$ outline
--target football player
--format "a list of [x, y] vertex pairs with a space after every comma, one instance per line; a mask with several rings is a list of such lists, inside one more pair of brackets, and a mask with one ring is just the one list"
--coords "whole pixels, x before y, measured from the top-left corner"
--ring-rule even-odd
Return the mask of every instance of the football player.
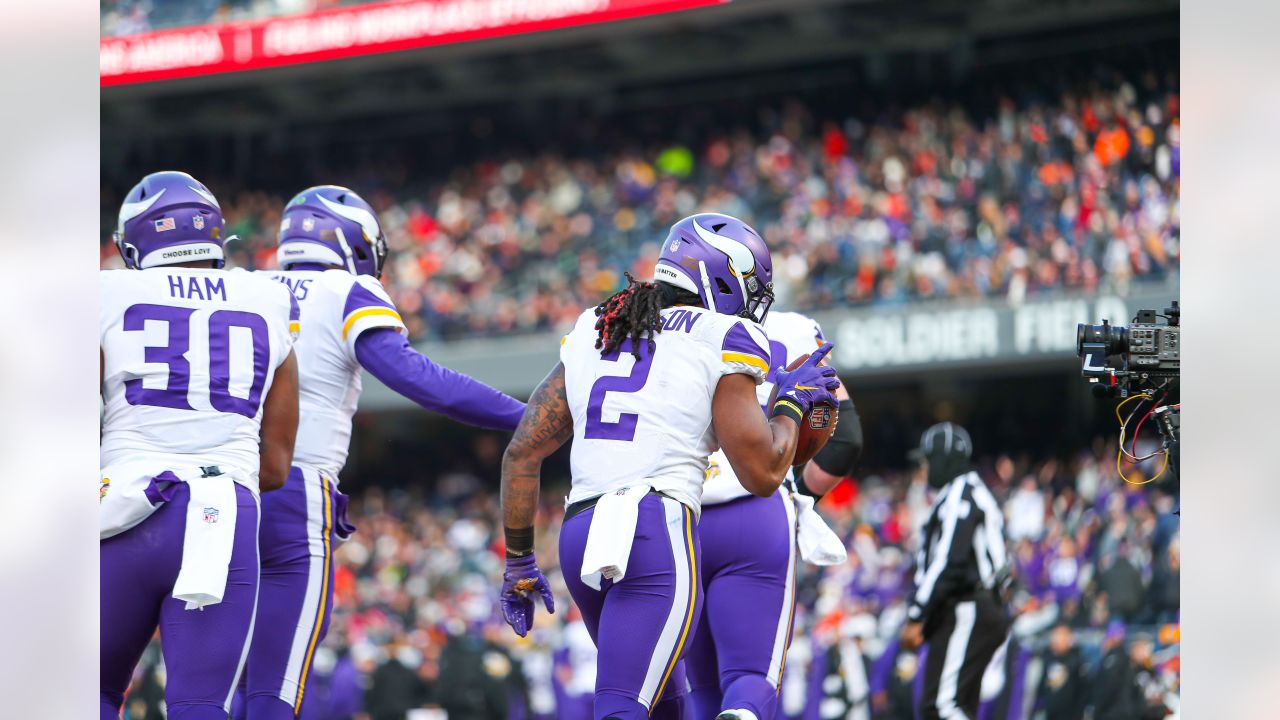
[[[813, 503], [851, 471], [861, 451], [862, 436], [859, 417], [842, 384], [834, 393], [841, 403], [836, 430], [821, 451], [799, 473], [789, 475], [777, 494], [758, 498], [742, 486], [722, 451], [712, 455], [703, 492], [700, 525], [703, 555], [701, 569], [705, 590], [702, 621], [688, 653], [687, 666], [694, 717], [724, 720], [770, 720], [775, 717], [794, 616], [796, 567], [799, 560], [828, 565], [845, 561], [843, 545], [813, 509]], [[770, 341], [771, 368], [765, 383], [756, 388], [760, 405], [766, 405], [779, 370], [826, 342], [815, 320], [794, 312], [770, 312], [762, 326]], [[827, 534], [835, 552], [804, 557], [810, 546], [797, 544], [801, 527]]]
[[824, 344], [797, 370], [776, 375], [782, 395], [770, 418], [761, 413], [755, 389], [770, 372], [768, 342], [759, 325], [772, 303], [771, 258], [762, 238], [741, 220], [708, 212], [676, 222], [665, 241], [651, 282], [635, 282], [580, 317], [561, 345], [561, 360], [534, 393], [503, 460], [502, 489], [507, 561], [500, 601], [507, 621], [523, 637], [533, 620], [533, 599], [539, 596], [550, 613], [553, 597], [533, 555], [533, 527], [542, 459], [572, 437], [572, 484], [560, 537], [560, 567], [598, 650], [595, 718], [681, 717], [685, 682], [679, 661], [696, 629], [702, 597], [697, 519], [708, 456], [721, 446], [743, 485], [764, 498], [777, 491], [793, 460], [800, 420], [814, 402], [834, 402], [835, 370], [817, 365], [832, 347]]
[[327, 632], [333, 601], [333, 549], [354, 530], [345, 520], [346, 496], [338, 490], [338, 474], [347, 459], [353, 415], [361, 392], [361, 368], [421, 406], [473, 426], [510, 431], [517, 426], [524, 404], [470, 377], [437, 365], [409, 345], [404, 324], [379, 279], [387, 253], [384, 235], [370, 205], [351, 189], [331, 185], [306, 188], [288, 203], [282, 216], [277, 257], [282, 270], [266, 274], [289, 288], [308, 317], [308, 328], [296, 345], [301, 378], [301, 418], [289, 484], [264, 500], [261, 536], [263, 549], [259, 617], [246, 670], [246, 702], [236, 706], [236, 717], [257, 720], [292, 720], [300, 711], [315, 650]]
[[259, 582], [258, 544], [259, 493], [285, 484], [298, 422], [298, 369], [291, 345], [298, 330], [299, 307], [285, 288], [265, 277], [241, 271], [223, 271], [224, 224], [218, 201], [204, 185], [184, 172], [150, 174], [129, 192], [120, 210], [115, 242], [129, 269], [101, 272], [101, 332], [102, 390], [105, 412], [101, 444], [100, 509], [100, 718], [117, 718], [134, 668], [158, 625], [167, 673], [166, 698], [168, 717], [177, 720], [224, 720], [249, 647]]

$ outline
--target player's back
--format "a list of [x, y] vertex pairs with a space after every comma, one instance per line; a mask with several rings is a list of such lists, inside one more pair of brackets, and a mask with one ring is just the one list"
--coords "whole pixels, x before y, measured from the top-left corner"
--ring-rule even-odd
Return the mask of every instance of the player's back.
[[767, 341], [759, 327], [749, 320], [718, 314], [699, 307], [679, 306], [661, 310], [663, 330], [653, 336], [652, 350], [647, 340], [640, 341], [640, 359], [635, 358], [629, 338], [613, 351], [605, 354], [596, 348], [595, 312], [585, 311], [562, 344], [561, 359], [565, 369], [566, 398], [574, 420], [574, 437], [571, 454], [573, 481], [569, 502], [577, 502], [643, 481], [697, 509], [708, 455], [719, 446], [712, 428], [712, 401], [721, 376], [741, 371], [762, 381], [768, 367]]
[[262, 408], [278, 366], [286, 359], [299, 326], [298, 307], [279, 285], [247, 272], [175, 267], [162, 267], [139, 271], [121, 270], [100, 272], [101, 308], [100, 344], [103, 354], [105, 415], [101, 449], [101, 465], [140, 459], [232, 466], [256, 477]]
[[[765, 382], [758, 386], [757, 393], [762, 407], [766, 406], [773, 389], [776, 373], [804, 354], [811, 353], [824, 343], [822, 332], [817, 322], [800, 313], [772, 311], [766, 316], [763, 328], [768, 338], [770, 353], [770, 368]], [[711, 456], [711, 462], [706, 471], [706, 482], [704, 489], [703, 504], [714, 504], [749, 495], [749, 491], [742, 487], [722, 451], [718, 451]]]
[[276, 270], [260, 274], [289, 287], [307, 321], [307, 332], [302, 334], [295, 346], [300, 376], [299, 396], [300, 416], [293, 463], [314, 467], [334, 479], [345, 463], [349, 448], [352, 420], [362, 389], [360, 369], [355, 350], [356, 340], [363, 331], [376, 327], [390, 327], [403, 331], [403, 323], [378, 280], [368, 275], [355, 275], [342, 270]]

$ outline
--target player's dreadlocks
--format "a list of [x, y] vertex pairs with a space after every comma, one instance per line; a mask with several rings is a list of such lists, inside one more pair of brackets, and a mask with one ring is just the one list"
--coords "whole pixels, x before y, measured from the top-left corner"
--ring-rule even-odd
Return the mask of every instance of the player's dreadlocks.
[[701, 306], [701, 300], [697, 295], [665, 283], [637, 281], [630, 272], [626, 272], [627, 287], [616, 293], [595, 308], [598, 319], [594, 328], [599, 332], [595, 347], [607, 353], [616, 349], [629, 337], [632, 342], [632, 354], [640, 360], [640, 341], [647, 333], [650, 351], [654, 350], [653, 336], [661, 330], [662, 321], [660, 313], [663, 308], [679, 304], [684, 304]]

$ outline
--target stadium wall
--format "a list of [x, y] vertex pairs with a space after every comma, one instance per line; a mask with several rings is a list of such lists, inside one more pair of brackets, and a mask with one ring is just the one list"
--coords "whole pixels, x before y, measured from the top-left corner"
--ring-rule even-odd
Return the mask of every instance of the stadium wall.
[[[813, 313], [835, 347], [835, 363], [843, 377], [850, 382], [915, 374], [971, 370], [977, 368], [1023, 371], [1036, 368], [1065, 369], [1078, 363], [1075, 354], [1076, 323], [1108, 319], [1114, 324], [1128, 324], [1138, 308], [1162, 309], [1179, 296], [1177, 284], [1153, 283], [1132, 286], [1128, 292], [1066, 293], [1030, 299], [1016, 305], [1005, 300], [961, 302], [942, 301], [899, 306], [833, 310]], [[559, 335], [550, 333], [513, 337], [422, 343], [417, 348], [445, 366], [466, 370], [470, 375], [513, 395], [527, 397], [558, 359]], [[412, 404], [366, 374], [360, 410], [373, 411], [407, 408]]]

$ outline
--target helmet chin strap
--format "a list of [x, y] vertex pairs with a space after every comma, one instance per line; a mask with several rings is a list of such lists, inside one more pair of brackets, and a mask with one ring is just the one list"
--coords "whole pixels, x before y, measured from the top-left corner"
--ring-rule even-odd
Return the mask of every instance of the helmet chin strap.
[[125, 242], [122, 233], [116, 232], [114, 235], [114, 240], [118, 251], [127, 269], [138, 269], [139, 254], [135, 246]]
[[354, 256], [350, 246], [346, 240], [341, 228], [336, 226], [335, 233], [339, 244], [342, 249], [347, 268], [352, 275], [357, 274], [354, 262]]
[[749, 307], [749, 298], [745, 287], [745, 283], [742, 275], [737, 272], [735, 268], [732, 267], [732, 260], [730, 263], [730, 271], [738, 281], [743, 305], [742, 310], [747, 311]]
[[718, 312], [717, 305], [715, 298], [712, 292], [708, 274], [706, 269], [705, 262], [700, 260], [699, 263], [699, 269], [704, 295], [704, 301], [710, 305], [707, 309]]

